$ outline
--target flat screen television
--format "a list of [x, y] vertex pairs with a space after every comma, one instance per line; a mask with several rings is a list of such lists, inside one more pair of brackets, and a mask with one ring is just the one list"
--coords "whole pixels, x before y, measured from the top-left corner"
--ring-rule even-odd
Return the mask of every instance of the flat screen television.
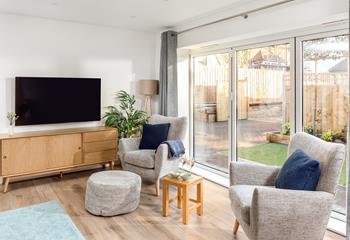
[[17, 126], [41, 124], [63, 123], [74, 122], [96, 121], [100, 120], [101, 114], [101, 78], [64, 78], [42, 77], [16, 77], [15, 82], [15, 110], [19, 117], [16, 123]]

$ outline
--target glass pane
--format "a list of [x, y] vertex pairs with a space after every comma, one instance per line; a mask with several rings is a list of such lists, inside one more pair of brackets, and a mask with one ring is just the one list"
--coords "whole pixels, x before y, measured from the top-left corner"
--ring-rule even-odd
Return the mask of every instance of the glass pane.
[[276, 45], [237, 51], [237, 134], [237, 152], [239, 161], [251, 161], [271, 165], [282, 165], [286, 159], [290, 132], [291, 89], [290, 72], [290, 44]]
[[230, 55], [227, 53], [198, 57], [194, 58], [194, 145], [194, 156], [196, 161], [210, 167], [227, 172], [228, 166], [228, 155], [229, 137], [228, 133], [229, 99], [229, 81]]
[[[314, 135], [326, 141], [335, 142], [346, 144], [346, 137], [349, 107], [348, 103], [349, 99], [349, 80], [348, 75], [349, 47], [349, 35], [344, 35], [303, 41], [302, 45], [303, 49], [303, 121], [304, 131]], [[346, 180], [346, 168], [344, 162], [337, 192], [335, 210], [345, 213], [345, 198], [346, 192], [345, 188]]]

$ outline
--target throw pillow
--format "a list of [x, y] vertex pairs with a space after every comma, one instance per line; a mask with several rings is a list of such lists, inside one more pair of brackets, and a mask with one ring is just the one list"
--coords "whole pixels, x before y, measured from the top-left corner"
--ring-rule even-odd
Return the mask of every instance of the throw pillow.
[[165, 124], [153, 124], [155, 125], [149, 124], [145, 124], [143, 127], [142, 137], [140, 142], [139, 149], [157, 149], [158, 147], [162, 142], [167, 140], [170, 126], [170, 122]]
[[321, 174], [319, 161], [313, 159], [309, 157], [306, 153], [299, 149], [292, 153], [286, 161], [281, 169], [275, 182], [275, 188], [298, 190], [304, 190], [315, 191], [317, 186], [320, 175]]

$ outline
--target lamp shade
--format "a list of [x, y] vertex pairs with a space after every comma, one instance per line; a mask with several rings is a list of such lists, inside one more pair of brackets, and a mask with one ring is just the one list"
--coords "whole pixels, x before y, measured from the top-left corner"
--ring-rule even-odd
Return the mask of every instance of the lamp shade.
[[140, 80], [139, 83], [139, 93], [142, 95], [157, 95], [158, 93], [158, 80]]

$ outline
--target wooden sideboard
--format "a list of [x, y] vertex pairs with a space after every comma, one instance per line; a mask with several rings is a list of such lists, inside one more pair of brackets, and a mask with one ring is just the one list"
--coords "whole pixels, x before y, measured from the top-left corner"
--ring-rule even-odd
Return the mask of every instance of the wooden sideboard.
[[100, 164], [104, 165], [109, 163], [113, 166], [113, 161], [117, 159], [118, 141], [117, 130], [113, 128], [101, 127], [89, 127], [87, 128], [80, 128], [30, 132], [16, 133], [12, 135], [0, 134], [0, 154], [1, 158], [0, 165], [0, 174], [3, 178], [4, 192], [8, 191], [7, 190], [10, 178], [46, 173], [47, 172], [58, 172], [62, 173], [63, 170], [92, 165]]

